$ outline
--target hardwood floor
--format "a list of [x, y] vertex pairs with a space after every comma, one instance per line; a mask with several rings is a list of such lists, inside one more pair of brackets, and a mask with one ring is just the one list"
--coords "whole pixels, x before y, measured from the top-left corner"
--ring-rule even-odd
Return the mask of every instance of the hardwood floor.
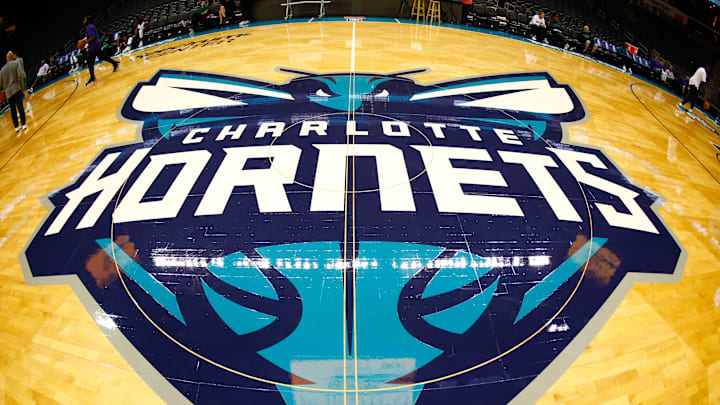
[[[568, 367], [557, 370], [559, 376], [537, 401], [541, 404], [707, 404], [720, 403], [720, 201], [720, 185], [719, 136], [677, 108], [678, 98], [640, 79], [561, 50], [489, 34], [445, 27], [383, 22], [322, 22], [256, 26], [181, 39], [121, 57], [121, 67], [115, 74], [107, 63], [96, 67], [97, 83], [86, 88], [87, 71], [78, 72], [36, 92], [30, 99], [33, 109], [28, 115], [29, 131], [15, 134], [7, 113], [0, 120], [0, 250], [0, 385], [5, 403], [116, 403], [157, 404], [163, 400], [151, 387], [170, 387], [155, 373], [134, 369], [107, 338], [124, 330], [102, 325], [107, 316], [101, 311], [89, 314], [69, 285], [28, 285], [18, 258], [48, 212], [40, 198], [72, 182], [105, 147], [137, 140], [138, 125], [118, 119], [120, 106], [137, 83], [147, 81], [160, 69], [208, 72], [285, 84], [296, 75], [278, 70], [284, 68], [316, 73], [363, 72], [383, 74], [427, 68], [428, 72], [411, 76], [421, 86], [469, 77], [528, 72], [549, 72], [558, 83], [571, 85], [590, 116], [583, 123], [565, 125], [568, 141], [602, 149], [634, 183], [665, 198], [656, 210], [688, 254], [680, 283], [637, 282], [583, 352]], [[197, 382], [195, 401], [204, 402], [202, 382]], [[695, 110], [715, 131], [719, 127]]]

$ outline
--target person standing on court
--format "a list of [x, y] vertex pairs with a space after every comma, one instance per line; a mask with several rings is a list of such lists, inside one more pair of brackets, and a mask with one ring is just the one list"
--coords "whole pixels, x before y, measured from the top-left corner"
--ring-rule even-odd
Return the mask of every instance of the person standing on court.
[[[0, 86], [4, 91], [10, 107], [11, 118], [15, 128], [15, 132], [19, 132], [21, 128], [27, 131], [26, 118], [22, 102], [23, 96], [22, 88], [24, 80], [26, 76], [22, 65], [16, 60], [12, 51], [8, 51], [6, 55], [6, 63], [0, 71]], [[20, 116], [20, 124], [18, 121], [18, 113]]]
[[[18, 53], [13, 53], [13, 59], [17, 61], [21, 68], [23, 72], [25, 72], [24, 65], [24, 59], [17, 54]], [[23, 79], [21, 91], [26, 94], [27, 90], [27, 76]], [[25, 112], [29, 112], [33, 109], [28, 99], [25, 111]]]
[[96, 58], [109, 62], [113, 65], [113, 73], [117, 70], [119, 63], [106, 55], [102, 49], [102, 44], [97, 29], [93, 23], [92, 16], [87, 15], [84, 19], [83, 24], [85, 25], [86, 33], [85, 43], [88, 45], [88, 59], [87, 61], [90, 77], [86, 85], [90, 85], [96, 81], [94, 73], [94, 66]]
[[706, 63], [704, 66], [700, 66], [689, 80], [688, 92], [682, 102], [677, 105], [681, 110], [685, 104], [689, 102], [690, 104], [690, 111], [692, 112], [700, 88], [702, 84], [706, 82], [707, 78], [707, 72], [708, 68]]

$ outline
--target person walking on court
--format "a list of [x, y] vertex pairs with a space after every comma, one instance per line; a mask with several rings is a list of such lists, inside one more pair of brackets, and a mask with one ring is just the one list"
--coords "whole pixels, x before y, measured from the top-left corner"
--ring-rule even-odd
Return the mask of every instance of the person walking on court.
[[[24, 80], [26, 76], [23, 67], [15, 57], [12, 51], [8, 51], [6, 55], [6, 63], [0, 71], [0, 86], [4, 91], [10, 107], [11, 118], [15, 128], [15, 132], [19, 132], [22, 129], [27, 131], [26, 118], [22, 102], [23, 96], [22, 88]], [[20, 122], [18, 122], [18, 113], [20, 117]]]
[[707, 72], [708, 68], [706, 63], [704, 66], [700, 66], [689, 80], [689, 86], [687, 94], [681, 103], [677, 105], [680, 109], [684, 109], [684, 105], [689, 102], [690, 104], [690, 113], [693, 110], [698, 93], [702, 83], [705, 83], [707, 79]]
[[96, 58], [109, 62], [113, 65], [113, 73], [117, 70], [119, 63], [106, 55], [102, 49], [102, 44], [97, 29], [93, 23], [92, 16], [87, 15], [84, 19], [83, 24], [85, 25], [86, 33], [85, 43], [87, 44], [88, 58], [87, 63], [90, 76], [86, 86], [95, 82], [96, 80], [94, 73], [94, 66]]

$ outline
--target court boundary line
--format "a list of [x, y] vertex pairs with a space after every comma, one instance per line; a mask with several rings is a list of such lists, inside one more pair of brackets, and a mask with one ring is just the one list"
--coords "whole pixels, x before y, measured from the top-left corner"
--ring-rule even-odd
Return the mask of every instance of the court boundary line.
[[[676, 141], [680, 143], [685, 149], [702, 168], [707, 172], [716, 183], [720, 184], [720, 180], [713, 174], [693, 152], [661, 119], [641, 100], [639, 96], [635, 93], [634, 86], [643, 84], [641, 83], [632, 83], [629, 87], [630, 91], [638, 102], [644, 107], [646, 111], [650, 113], [657, 122], [668, 132], [674, 137]], [[683, 110], [683, 115], [685, 112]]]
[[25, 140], [11, 155], [0, 167], [0, 172], [6, 168], [6, 167], [35, 135], [54, 117], [56, 113], [60, 111], [65, 105], [73, 96], [76, 92], [79, 85], [79, 81], [75, 78], [75, 87], [70, 94], [61, 104], [40, 126], [36, 128], [34, 132], [28, 137]]
[[[353, 342], [352, 346], [353, 350], [354, 372], [355, 398], [355, 405], [359, 405], [358, 351], [357, 342], [358, 344], [357, 311], [357, 269], [355, 266], [357, 259], [355, 256], [355, 250], [357, 242], [356, 237], [356, 170], [355, 141], [356, 136], [353, 132], [352, 137], [352, 240], [352, 254], [353, 258], [352, 265], [353, 300], [352, 304], [353, 332]], [[352, 27], [350, 73], [350, 84], [349, 101], [351, 104], [351, 111], [348, 112], [352, 117], [352, 121], [355, 122], [355, 106], [356, 102], [355, 98], [356, 84], [356, 21], [352, 21]]]
[[[551, 378], [549, 383], [546, 377], [540, 382], [542, 375], [536, 377], [533, 382], [541, 383], [543, 391], [539, 393], [537, 398], [548, 390], [554, 381], [567, 371], [569, 367], [567, 364], [571, 364], [584, 350], [585, 345], [579, 344], [577, 355], [573, 356], [575, 348], [572, 351], [570, 346], [584, 336], [583, 332], [592, 326], [596, 326], [599, 331], [606, 323], [624, 297], [635, 282], [678, 282], [681, 278], [687, 257], [687, 252], [676, 237], [671, 228], [668, 228], [666, 223], [662, 216], [657, 213], [657, 205], [664, 203], [664, 197], [659, 196], [658, 200], [651, 206], [669, 233], [675, 240], [682, 251], [680, 258], [676, 267], [672, 274], [668, 274], [661, 280], [644, 280], [644, 278], [651, 277], [659, 278], [659, 274], [635, 273], [630, 273], [636, 277], [626, 276], [610, 297], [619, 299], [617, 303], [611, 303], [609, 299], [601, 308], [601, 309], [586, 325], [583, 329], [573, 341], [561, 354], [564, 359], [567, 352], [568, 359], [558, 363], [559, 356], [551, 363], [547, 367], [548, 371], [552, 366], [561, 367], [560, 374], [556, 376], [545, 376]], [[30, 273], [25, 256], [25, 251], [36, 234], [55, 208], [52, 203], [44, 204], [50, 200], [46, 197], [52, 194], [52, 192], [40, 199], [48, 210], [45, 217], [38, 226], [32, 237], [21, 252], [20, 259], [26, 281], [30, 285], [66, 284], [70, 284], [76, 294], [84, 305], [83, 297], [79, 292], [86, 291], [85, 287], [76, 276], [72, 275], [65, 276], [35, 277]], [[585, 146], [600, 152], [609, 160], [615, 164], [615, 162], [607, 155], [602, 147], [587, 145], [580, 142], [572, 142], [566, 139], [567, 132], [563, 129], [563, 143]], [[589, 342], [598, 334], [596, 330], [589, 338], [585, 344]], [[518, 399], [520, 395], [528, 391], [529, 385], [514, 398]], [[152, 377], [154, 376], [143, 375], [143, 380], [150, 385], [145, 377]], [[121, 350], [124, 358], [129, 351]], [[627, 281], [627, 290], [621, 291], [621, 287], [625, 287]], [[126, 358], [131, 365], [136, 369], [135, 364]], [[597, 322], [601, 317], [605, 320], [598, 324]], [[122, 145], [122, 143], [113, 145], [115, 147]], [[631, 183], [639, 187], [635, 182], [631, 180]], [[95, 156], [97, 157], [105, 148], [104, 148]], [[164, 393], [155, 390], [159, 395]], [[68, 185], [65, 185], [57, 190], [60, 190]], [[76, 283], [80, 288], [75, 288]], [[133, 351], [138, 351], [133, 346]], [[90, 294], [86, 294], [91, 299]], [[615, 294], [620, 294], [617, 298]], [[85, 308], [90, 308], [87, 304]], [[114, 343], [112, 338], [108, 338]], [[165, 399], [164, 395], [160, 396]], [[608, 313], [604, 313], [607, 309]]]

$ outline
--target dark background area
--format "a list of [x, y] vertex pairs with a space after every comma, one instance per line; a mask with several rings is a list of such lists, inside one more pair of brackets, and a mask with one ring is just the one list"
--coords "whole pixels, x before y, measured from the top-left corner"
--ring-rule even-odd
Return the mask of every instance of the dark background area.
[[[30, 67], [39, 63], [39, 57], [59, 49], [79, 35], [83, 28], [82, 20], [84, 15], [91, 14], [100, 14], [110, 6], [113, 2], [109, 0], [81, 0], [46, 2], [32, 2], [20, 0], [4, 0], [0, 8], [0, 15], [5, 18], [1, 26], [3, 30], [0, 45], [4, 62], [4, 56], [8, 50], [12, 50], [20, 54], [30, 66], [25, 66], [29, 73]], [[9, 32], [4, 30], [14, 24], [16, 29]]]
[[[630, 37], [635, 45], [640, 45], [646, 59], [656, 55], [679, 69], [676, 73], [691, 74], [701, 64], [708, 64], [711, 69], [708, 86], [712, 90], [714, 100], [720, 104], [720, 30], [720, 8], [708, 0], [669, 0], [669, 4], [688, 15], [687, 25], [670, 20], [651, 5], [656, 0], [525, 0], [534, 4], [533, 8], [562, 11], [591, 26], [594, 32], [601, 28], [606, 29], [607, 40], [620, 46]], [[113, 26], [144, 10], [159, 7], [174, 0], [86, 0], [45, 2], [30, 2], [19, 0], [4, 0], [0, 8], [0, 15], [5, 18], [0, 27], [0, 51], [4, 57], [7, 50], [13, 50], [24, 58], [27, 75], [34, 76], [41, 59], [54, 55], [62, 55], [74, 49], [76, 42], [84, 35], [83, 16], [90, 14], [96, 16], [96, 24], [100, 30]], [[408, 18], [413, 0], [407, 0], [406, 6], [400, 14], [402, 0], [334, 0], [327, 7], [327, 16], [343, 16], [354, 15]], [[280, 4], [284, 0], [249, 0], [252, 22], [283, 19], [285, 9]], [[458, 0], [441, 1], [444, 22], [460, 22], [461, 6]], [[318, 5], [294, 6], [292, 15], [296, 18], [317, 17]], [[518, 4], [523, 2], [499, 0], [498, 6]], [[16, 29], [7, 31], [13, 24]]]

